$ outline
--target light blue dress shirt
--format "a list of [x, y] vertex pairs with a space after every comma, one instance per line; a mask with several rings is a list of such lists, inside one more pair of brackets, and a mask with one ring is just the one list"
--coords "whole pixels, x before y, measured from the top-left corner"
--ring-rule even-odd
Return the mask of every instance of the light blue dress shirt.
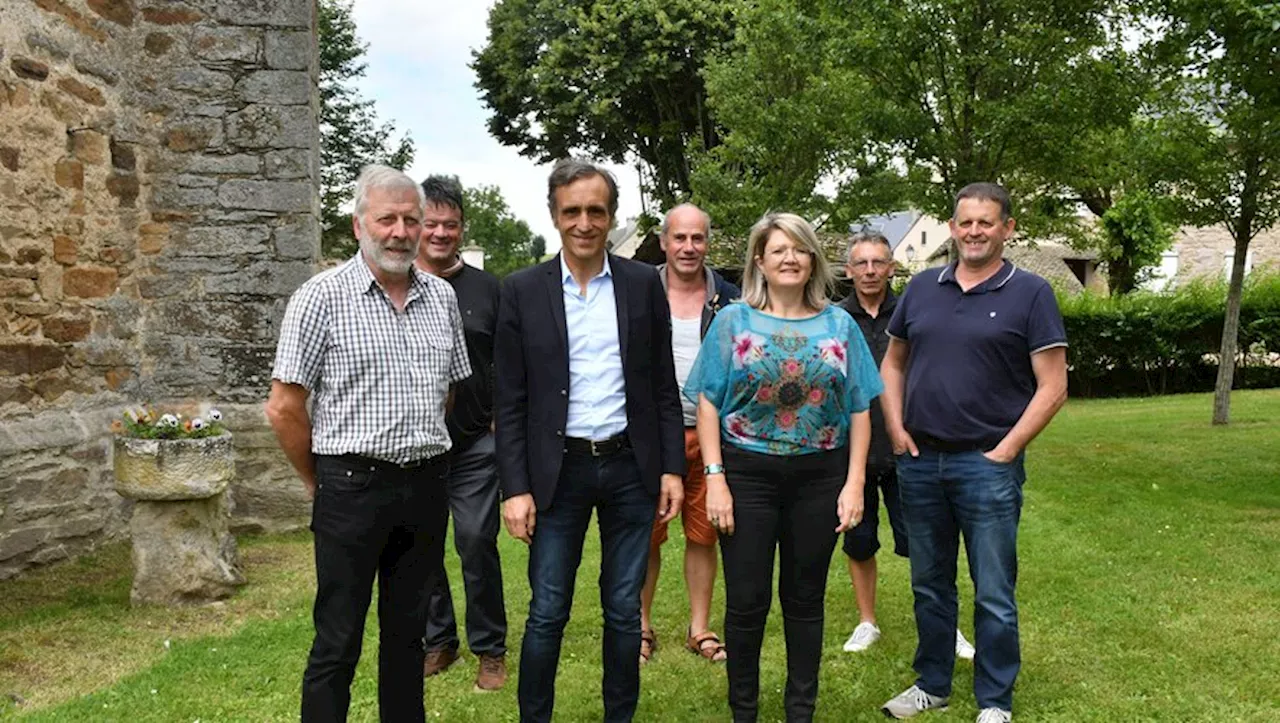
[[616, 303], [611, 268], [606, 255], [602, 271], [588, 282], [586, 296], [581, 295], [580, 288], [561, 255], [560, 262], [567, 331], [570, 381], [566, 436], [601, 441], [621, 433], [627, 428], [625, 385], [620, 349]]

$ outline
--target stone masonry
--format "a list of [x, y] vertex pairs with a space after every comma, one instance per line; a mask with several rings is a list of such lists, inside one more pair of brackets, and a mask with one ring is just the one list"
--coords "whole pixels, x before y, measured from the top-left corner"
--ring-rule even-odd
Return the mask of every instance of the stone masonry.
[[[1234, 240], [1223, 226], [1207, 227], [1181, 227], [1175, 235], [1174, 251], [1178, 252], [1178, 268], [1173, 280], [1175, 286], [1197, 279], [1226, 278], [1226, 258], [1234, 253]], [[1258, 234], [1249, 244], [1254, 269], [1269, 268], [1273, 271], [1280, 271], [1280, 226]]]
[[289, 294], [315, 270], [318, 259], [318, 109], [314, 3], [310, 0], [3, 0], [0, 4], [0, 580], [34, 564], [59, 560], [126, 533], [130, 506], [111, 490], [109, 423], [126, 404], [147, 401], [194, 411], [217, 404], [235, 434], [238, 478], [231, 491], [236, 525], [241, 529], [275, 529], [305, 523], [308, 505], [262, 417], [277, 329]]

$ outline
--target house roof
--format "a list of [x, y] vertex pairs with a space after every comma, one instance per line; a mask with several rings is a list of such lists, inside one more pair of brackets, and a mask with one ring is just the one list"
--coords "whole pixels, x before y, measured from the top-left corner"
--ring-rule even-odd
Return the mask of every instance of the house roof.
[[886, 214], [865, 216], [856, 223], [851, 225], [851, 232], [856, 233], [862, 231], [875, 231], [881, 233], [888, 240], [891, 247], [895, 251], [922, 214], [919, 210], [907, 210]]
[[[1096, 262], [1098, 255], [1094, 250], [1082, 250], [1049, 242], [1042, 242], [1036, 246], [1020, 245], [1006, 245], [1002, 255], [1018, 267], [1036, 274], [1067, 291], [1077, 293], [1083, 290], [1083, 285], [1067, 262], [1072, 261]], [[945, 263], [949, 244], [943, 244], [929, 256], [927, 264]]]

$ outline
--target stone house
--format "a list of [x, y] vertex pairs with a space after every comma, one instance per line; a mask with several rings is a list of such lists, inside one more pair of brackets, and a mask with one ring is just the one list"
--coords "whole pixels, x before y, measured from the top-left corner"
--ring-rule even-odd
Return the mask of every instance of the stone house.
[[[1234, 241], [1226, 229], [1221, 226], [1206, 227], [1182, 227], [1176, 233], [1173, 248], [1164, 254], [1161, 263], [1144, 287], [1153, 290], [1175, 288], [1193, 279], [1228, 278], [1234, 257]], [[1273, 270], [1280, 270], [1280, 225], [1259, 234], [1251, 241], [1245, 266], [1247, 274], [1258, 268], [1267, 267]]]

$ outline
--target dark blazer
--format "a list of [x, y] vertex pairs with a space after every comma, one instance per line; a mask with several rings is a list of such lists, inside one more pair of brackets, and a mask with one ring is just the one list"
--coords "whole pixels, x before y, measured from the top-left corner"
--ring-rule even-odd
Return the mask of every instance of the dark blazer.
[[[569, 378], [568, 345], [559, 256], [508, 276], [503, 282], [495, 342], [495, 419], [498, 467], [504, 499], [531, 492], [539, 511], [551, 507], [564, 455], [564, 434], [567, 423]], [[655, 267], [610, 255], [626, 394], [627, 433], [645, 485], [656, 497], [662, 473], [685, 474], [684, 429], [671, 349], [669, 306]]]

